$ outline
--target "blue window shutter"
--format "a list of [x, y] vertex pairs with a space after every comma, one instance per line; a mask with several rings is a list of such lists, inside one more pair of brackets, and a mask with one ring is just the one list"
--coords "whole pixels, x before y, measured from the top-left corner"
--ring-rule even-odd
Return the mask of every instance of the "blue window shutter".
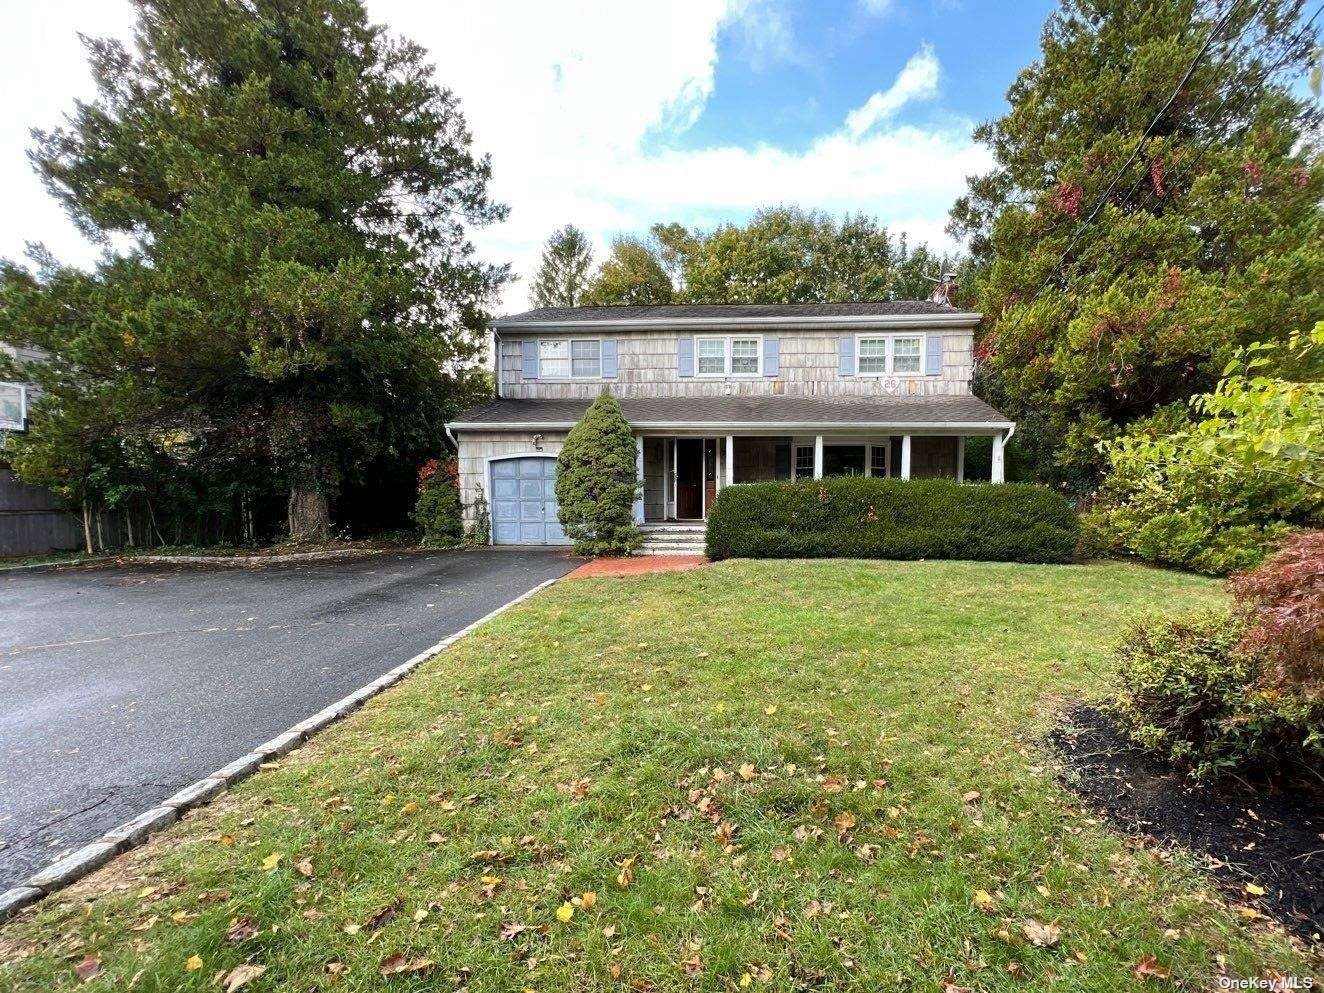
[[839, 353], [839, 375], [848, 376], [855, 374], [855, 340], [853, 336], [843, 336], [838, 339]]
[[926, 340], [926, 352], [925, 375], [940, 375], [942, 370], [943, 336], [930, 334]]
[[613, 379], [617, 377], [618, 371], [618, 341], [614, 339], [603, 339], [601, 343], [601, 370], [603, 379]]
[[692, 377], [694, 373], [694, 339], [690, 337], [678, 337], [677, 342], [678, 370], [678, 377]]
[[763, 372], [765, 377], [778, 377], [780, 373], [779, 362], [779, 339], [775, 337], [764, 337], [763, 342]]
[[538, 341], [534, 339], [526, 339], [521, 342], [522, 354], [522, 379], [527, 380], [538, 379]]

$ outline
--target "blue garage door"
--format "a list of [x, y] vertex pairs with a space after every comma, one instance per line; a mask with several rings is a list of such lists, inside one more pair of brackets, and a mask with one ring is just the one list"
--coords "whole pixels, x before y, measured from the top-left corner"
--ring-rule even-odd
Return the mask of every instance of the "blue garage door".
[[491, 462], [493, 531], [495, 544], [566, 544], [567, 540], [558, 518], [558, 508], [554, 489], [557, 463], [555, 457], [520, 457]]

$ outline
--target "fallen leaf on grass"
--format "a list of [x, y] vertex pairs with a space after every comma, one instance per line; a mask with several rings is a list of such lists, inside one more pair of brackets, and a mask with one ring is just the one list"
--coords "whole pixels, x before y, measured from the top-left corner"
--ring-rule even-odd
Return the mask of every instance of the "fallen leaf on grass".
[[283, 853], [278, 852], [274, 852], [263, 859], [262, 865], [264, 869], [270, 871], [275, 869], [283, 857]]
[[231, 919], [230, 924], [225, 936], [227, 941], [234, 942], [241, 942], [252, 938], [258, 933], [250, 918], [244, 917]]
[[294, 865], [297, 871], [306, 878], [311, 878], [314, 873], [313, 865], [309, 859], [303, 859]]
[[845, 835], [856, 826], [857, 820], [855, 816], [848, 811], [842, 811], [834, 820], [839, 836]]
[[267, 970], [266, 966], [246, 963], [237, 966], [224, 976], [223, 980], [225, 993], [233, 993], [264, 974]]
[[1245, 891], [1252, 896], [1263, 896], [1267, 893], [1265, 889], [1257, 884], [1253, 883], [1245, 883]]
[[590, 910], [595, 906], [597, 897], [596, 892], [592, 891], [585, 891], [579, 899], [580, 906], [585, 910]]
[[185, 968], [186, 971], [197, 971], [203, 967], [203, 960], [199, 955], [195, 954], [186, 959]]
[[743, 781], [748, 782], [754, 779], [756, 768], [752, 763], [743, 763], [738, 770], [738, 774]]
[[966, 804], [971, 804], [980, 800], [982, 795], [979, 791], [972, 790], [962, 796], [962, 802]]
[[429, 969], [435, 964], [432, 960], [425, 958], [410, 958], [398, 952], [383, 959], [380, 964], [379, 969], [381, 976], [388, 976], [420, 973]]
[[1138, 978], [1168, 979], [1170, 972], [1168, 968], [1158, 964], [1156, 958], [1151, 954], [1145, 954], [1133, 968], [1133, 974]]
[[1023, 934], [1037, 947], [1051, 947], [1057, 944], [1061, 936], [1061, 930], [1056, 924], [1043, 924], [1032, 919], [1027, 919], [1022, 926]]
[[941, 993], [975, 993], [974, 988], [972, 987], [958, 985], [948, 977], [944, 977], [940, 982], [939, 986]]
[[102, 971], [102, 962], [96, 955], [88, 955], [74, 967], [74, 972], [82, 982], [86, 983], [97, 977]]
[[574, 915], [575, 909], [573, 904], [566, 902], [561, 905], [555, 913], [556, 918], [563, 923], [570, 921]]
[[400, 901], [397, 900], [383, 908], [373, 915], [366, 924], [369, 931], [377, 931], [388, 924], [398, 916]]
[[631, 857], [624, 860], [620, 865], [620, 869], [617, 876], [617, 885], [623, 888], [628, 887], [632, 882], [634, 878], [634, 868], [635, 858]]
[[993, 913], [996, 909], [997, 904], [995, 898], [987, 890], [981, 889], [976, 889], [973, 895], [973, 902], [976, 908], [987, 913]]

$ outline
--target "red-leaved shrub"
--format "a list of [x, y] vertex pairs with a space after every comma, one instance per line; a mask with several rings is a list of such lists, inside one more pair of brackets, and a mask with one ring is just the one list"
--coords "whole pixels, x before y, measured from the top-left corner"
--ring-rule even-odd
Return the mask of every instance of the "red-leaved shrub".
[[1268, 674], [1285, 689], [1292, 689], [1310, 698], [1324, 697], [1324, 531], [1297, 532], [1282, 543], [1278, 551], [1254, 569], [1231, 578], [1229, 585], [1231, 592], [1246, 609], [1248, 624], [1242, 643], [1243, 648], [1261, 654], [1267, 665]]

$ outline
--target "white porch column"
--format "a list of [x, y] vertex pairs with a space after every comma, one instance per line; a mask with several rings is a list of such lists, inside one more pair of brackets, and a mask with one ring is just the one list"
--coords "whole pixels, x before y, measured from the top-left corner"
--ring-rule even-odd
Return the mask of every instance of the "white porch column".
[[640, 434], [636, 439], [636, 475], [638, 490], [633, 507], [635, 524], [643, 524], [645, 515], [644, 490], [644, 469], [643, 438]]
[[1004, 457], [1004, 434], [1000, 432], [993, 436], [992, 444], [991, 483], [1001, 483], [1005, 482]]
[[965, 435], [957, 438], [958, 443], [957, 452], [956, 476], [957, 482], [964, 482]]
[[725, 481], [726, 485], [733, 485], [734, 481], [734, 436], [727, 435], [725, 441]]
[[823, 440], [823, 435], [816, 435], [814, 445], [814, 460], [813, 479], [819, 479], [823, 478], [824, 465]]
[[909, 480], [911, 477], [911, 436], [908, 434], [902, 436], [900, 477], [904, 480]]

